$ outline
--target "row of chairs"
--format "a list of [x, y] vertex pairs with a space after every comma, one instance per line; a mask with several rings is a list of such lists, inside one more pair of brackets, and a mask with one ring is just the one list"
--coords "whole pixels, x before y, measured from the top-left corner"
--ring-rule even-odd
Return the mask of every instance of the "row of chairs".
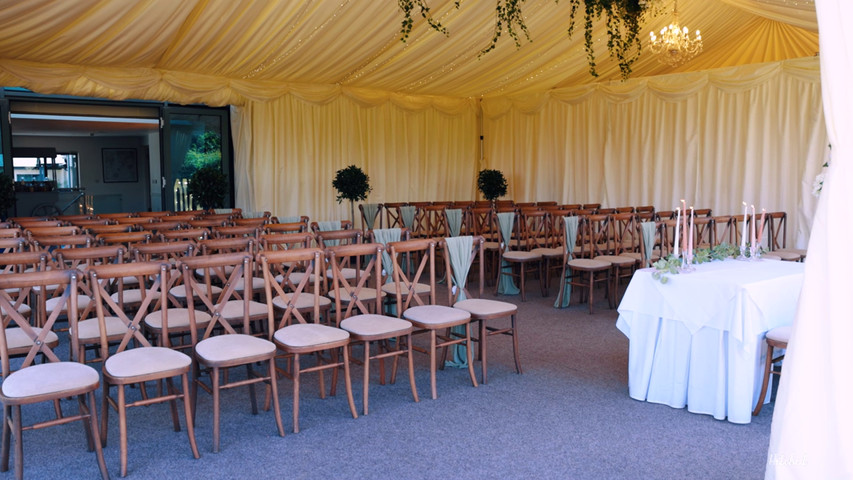
[[[294, 381], [294, 431], [298, 431], [299, 376], [306, 372], [332, 370], [333, 390], [339, 369], [343, 369], [351, 413], [356, 416], [349, 378], [349, 352], [355, 342], [364, 345], [364, 414], [368, 412], [369, 363], [378, 359], [383, 383], [385, 358], [394, 358], [393, 382], [397, 356], [407, 356], [413, 397], [418, 400], [413, 374], [411, 333], [428, 332], [432, 397], [436, 397], [435, 374], [440, 348], [477, 342], [484, 384], [486, 380], [486, 337], [496, 334], [512, 335], [516, 367], [521, 373], [515, 323], [516, 308], [512, 304], [472, 298], [466, 285], [468, 268], [483, 253], [483, 238], [466, 237], [459, 239], [391, 242], [387, 247], [373, 243], [317, 248], [270, 248], [255, 255], [251, 239], [231, 241], [234, 245], [199, 256], [181, 249], [176, 241], [134, 245], [134, 261], [123, 264], [121, 247], [110, 257], [103, 247], [62, 249], [56, 253], [63, 260], [52, 269], [45, 269], [48, 252], [0, 253], [0, 258], [32, 254], [42, 256], [37, 266], [26, 262], [0, 276], [0, 310], [4, 318], [0, 348], [3, 370], [2, 396], [6, 421], [15, 440], [15, 468], [20, 476], [23, 468], [20, 405], [78, 396], [80, 413], [74, 416], [59, 415], [40, 427], [77, 420], [86, 421], [88, 444], [96, 450], [103, 477], [108, 478], [100, 446], [105, 443], [109, 405], [117, 409], [120, 421], [121, 474], [127, 474], [126, 408], [162, 402], [171, 402], [175, 429], [180, 429], [175, 402], [182, 400], [191, 450], [198, 457], [192, 425], [197, 387], [209, 389], [214, 397], [214, 452], [219, 448], [219, 389], [250, 385], [253, 411], [257, 411], [253, 387], [262, 382], [273, 401], [279, 434], [284, 435], [276, 391], [277, 357], [287, 356]], [[453, 272], [447, 284], [448, 306], [439, 305], [435, 265], [436, 248], [461, 253], [462, 263], [456, 266], [449, 253], [444, 255], [446, 272]], [[384, 315], [381, 304], [382, 260], [385, 253], [390, 253], [397, 316]], [[54, 351], [58, 342], [47, 341], [60, 317], [68, 320], [72, 362], [60, 362]], [[86, 364], [86, 350], [79, 337], [94, 323], [95, 339], [91, 344], [101, 365], [101, 374]], [[142, 399], [127, 403], [126, 387], [132, 384], [165, 381], [157, 396], [141, 387]], [[332, 285], [326, 294], [334, 300], [334, 320], [322, 308], [320, 284], [331, 275]], [[220, 382], [220, 371], [239, 366], [247, 368], [246, 377]], [[97, 420], [93, 394], [102, 378], [104, 387], [100, 425]], [[322, 351], [330, 353], [314, 365], [302, 366], [300, 357]], [[497, 315], [511, 317], [511, 328], [495, 328], [486, 324]], [[82, 257], [87, 250], [92, 254], [85, 264], [66, 262], [70, 252]], [[476, 387], [471, 348], [466, 348], [469, 374]], [[14, 387], [18, 385], [37, 385], [38, 395]], [[255, 277], [260, 276], [264, 294], [255, 296]], [[471, 337], [470, 323], [480, 322], [479, 336]], [[19, 349], [10, 351], [8, 339], [18, 337]], [[464, 333], [444, 334], [449, 327], [462, 327]], [[189, 370], [193, 371], [192, 391], [189, 395]], [[4, 448], [4, 465], [8, 465], [8, 448]], [[207, 372], [210, 384], [200, 381]], [[257, 362], [267, 366], [256, 372]], [[52, 311], [42, 308], [52, 301]]]

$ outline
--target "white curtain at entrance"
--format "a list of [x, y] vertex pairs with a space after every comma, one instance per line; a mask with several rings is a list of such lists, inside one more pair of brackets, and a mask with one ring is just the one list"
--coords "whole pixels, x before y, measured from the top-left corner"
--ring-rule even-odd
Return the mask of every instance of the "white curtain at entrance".
[[767, 479], [853, 478], [853, 410], [851, 406], [850, 341], [853, 336], [853, 315], [851, 311], [851, 283], [847, 262], [837, 260], [846, 256], [853, 233], [853, 120], [853, 92], [849, 86], [853, 73], [853, 33], [848, 26], [853, 17], [853, 4], [847, 0], [818, 0], [816, 4], [820, 34], [822, 80], [827, 128], [833, 153], [814, 221], [803, 287], [775, 406], [766, 474]]

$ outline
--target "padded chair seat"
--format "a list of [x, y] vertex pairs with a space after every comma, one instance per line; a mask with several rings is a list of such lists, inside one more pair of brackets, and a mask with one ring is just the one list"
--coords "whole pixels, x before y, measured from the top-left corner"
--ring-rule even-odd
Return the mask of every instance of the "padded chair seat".
[[274, 334], [274, 339], [282, 345], [298, 348], [303, 347], [317, 346], [344, 341], [349, 338], [349, 332], [339, 328], [318, 324], [293, 324], [278, 330]]
[[[365, 288], [361, 288], [357, 296], [361, 300], [375, 300], [377, 292], [374, 288]], [[353, 299], [345, 293], [340, 300], [344, 303], [350, 302]], [[327, 294], [330, 298], [335, 299], [335, 290], [330, 290]], [[384, 292], [380, 292], [381, 298], [384, 298], [387, 294]]]
[[[342, 268], [341, 273], [342, 277], [348, 280], [356, 278], [356, 269], [350, 268]], [[326, 276], [328, 279], [332, 279], [334, 275], [332, 269], [328, 269], [326, 272]]]
[[568, 264], [570, 267], [581, 270], [604, 270], [610, 268], [611, 263], [606, 261], [591, 259], [573, 259], [568, 262]]
[[524, 251], [513, 250], [504, 252], [503, 259], [511, 261], [528, 261], [541, 259], [542, 257], [541, 253], [537, 253], [533, 251]]
[[[168, 308], [168, 326], [170, 331], [174, 329], [186, 329], [190, 325], [188, 309], [184, 308]], [[158, 330], [162, 329], [162, 315], [160, 311], [149, 313], [143, 320], [144, 324], [150, 328]], [[212, 317], [206, 312], [195, 310], [196, 327], [199, 328], [205, 327], [210, 321]]]
[[[184, 285], [178, 285], [180, 286], [173, 287], [169, 290], [169, 294], [177, 298], [184, 299], [186, 298], [186, 289]], [[214, 296], [218, 295], [222, 292], [222, 288], [213, 284], [210, 288], [210, 293]], [[201, 287], [206, 293], [206, 285], [203, 284], [199, 284], [200, 289]]]
[[[264, 291], [265, 283], [264, 279], [260, 277], [252, 277], [252, 285], [253, 293], [258, 292]], [[240, 278], [236, 283], [235, 288], [236, 291], [241, 291], [241, 292], [245, 290], [244, 283], [244, 279]]]
[[[222, 317], [228, 319], [233, 319], [238, 318], [242, 319], [243, 315], [243, 300], [231, 300], [226, 302], [221, 312]], [[267, 305], [264, 303], [249, 301], [249, 317], [266, 316], [267, 314]]]
[[[397, 290], [395, 289], [397, 288], [395, 283], [387, 283], [382, 285], [381, 289], [383, 293], [390, 295], [396, 295]], [[431, 290], [430, 286], [426, 284], [416, 283], [414, 286], [414, 290], [415, 294], [428, 294]], [[406, 285], [401, 285], [401, 295], [406, 295], [410, 292], [410, 287]]]
[[487, 241], [483, 243], [483, 248], [486, 250], [497, 250], [501, 247], [499, 242], [491, 241]]
[[276, 347], [273, 343], [265, 339], [243, 334], [229, 334], [210, 337], [197, 343], [195, 350], [196, 356], [201, 360], [212, 363], [226, 362], [232, 360], [274, 354]]
[[[226, 277], [230, 276], [233, 271], [235, 267], [232, 265], [226, 265], [224, 268], [224, 273]], [[199, 268], [195, 270], [195, 275], [199, 278], [204, 278], [206, 268]], [[220, 269], [215, 269], [210, 272], [212, 279], [218, 278], [217, 273]]]
[[[301, 282], [305, 275], [305, 272], [292, 272], [289, 277], [291, 282], [297, 285]], [[275, 277], [275, 281], [280, 284], [281, 284], [283, 280], [283, 276], [284, 275], [280, 274]], [[313, 284], [315, 278], [313, 274], [308, 282]]]
[[[18, 306], [17, 311], [23, 316], [27, 316], [31, 314], [32, 310], [32, 309], [29, 305], [25, 304], [20, 304], [22, 305]], [[4, 307], [0, 307], [0, 311], [4, 315], [6, 315], [6, 311]]]
[[[6, 339], [8, 350], [14, 350], [32, 347], [33, 343], [32, 339], [20, 328], [6, 328]], [[49, 331], [44, 341], [49, 345], [57, 345], [59, 340], [55, 332]], [[41, 333], [42, 329], [38, 327], [31, 327], [37, 336]]]
[[636, 259], [630, 257], [619, 255], [601, 255], [595, 257], [594, 260], [597, 260], [611, 263], [612, 265], [616, 265], [620, 267], [625, 267], [630, 266], [636, 264]]
[[340, 328], [345, 330], [355, 335], [364, 336], [373, 336], [387, 334], [393, 334], [397, 332], [403, 334], [407, 331], [412, 328], [412, 323], [408, 321], [384, 315], [366, 314], [352, 316], [340, 322]]
[[[645, 260], [641, 252], [624, 252], [619, 255], [635, 259], [637, 261], [642, 263]], [[659, 255], [653, 253], [650, 260], [653, 262], [659, 261]]]
[[94, 368], [77, 362], [51, 362], [49, 363], [37, 364], [14, 372], [4, 379], [0, 390], [5, 397], [19, 399], [66, 391], [72, 391], [87, 388], [97, 388], [100, 382], [100, 376]]
[[791, 326], [781, 326], [775, 328], [768, 331], [765, 335], [767, 339], [772, 341], [788, 343], [790, 339], [792, 328]]
[[470, 321], [470, 313], [461, 309], [446, 306], [436, 305], [426, 305], [408, 308], [403, 314], [403, 317], [412, 322], [415, 326], [419, 326], [433, 328], [440, 328], [443, 326], [451, 326], [463, 324]]
[[[306, 293], [303, 293], [298, 296], [295, 303], [295, 308], [299, 310], [313, 307], [313, 300], [314, 296]], [[281, 297], [277, 296], [273, 300], [273, 305], [277, 308], [284, 310], [288, 307]], [[319, 306], [322, 308], [331, 305], [331, 299], [321, 296], [318, 299]]]
[[[78, 301], [78, 309], [81, 310], [85, 309], [89, 305], [92, 300], [89, 296], [82, 294], [77, 295]], [[60, 303], [61, 297], [57, 297], [46, 300], [45, 305], [45, 310], [49, 313], [53, 311], [57, 306]], [[65, 311], [65, 304], [63, 304], [61, 311]]]
[[545, 248], [547, 247], [538, 247], [540, 248], [535, 248], [531, 250], [532, 253], [536, 253], [544, 257], [562, 257], [564, 254], [564, 249], [561, 247]]
[[[80, 341], [98, 341], [100, 337], [100, 329], [97, 317], [78, 321], [78, 337]], [[107, 338], [121, 336], [126, 332], [127, 328], [126, 324], [119, 318], [114, 316], [104, 316]]]
[[[125, 289], [123, 293], [122, 297], [125, 304], [141, 303], [142, 299], [142, 291], [138, 289]], [[119, 293], [115, 292], [110, 295], [111, 299], [116, 302], [120, 301], [119, 300]], [[160, 297], [159, 292], [154, 292], [152, 302], [153, 302]], [[146, 296], [148, 293], [146, 291]]]
[[106, 360], [103, 367], [105, 373], [115, 378], [122, 378], [127, 379], [172, 370], [188, 369], [192, 361], [188, 355], [166, 347], [142, 347], [129, 349], [113, 355]]
[[517, 306], [511, 303], [494, 300], [482, 299], [467, 299], [455, 303], [452, 308], [460, 309], [468, 312], [472, 315], [485, 317], [495, 315], [506, 316], [517, 312]]
[[771, 252], [774, 255], [778, 256], [781, 260], [786, 261], [797, 261], [801, 260], [802, 256], [796, 252], [776, 250]]
[[769, 254], [762, 254], [760, 258], [764, 260], [782, 261], [782, 258], [778, 255], [776, 255], [772, 253], [767, 253]]

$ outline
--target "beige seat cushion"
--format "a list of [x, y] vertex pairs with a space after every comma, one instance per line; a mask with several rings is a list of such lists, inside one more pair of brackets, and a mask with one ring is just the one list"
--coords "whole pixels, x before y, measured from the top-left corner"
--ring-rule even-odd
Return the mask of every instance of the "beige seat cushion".
[[[231, 275], [235, 268], [233, 265], [226, 265], [224, 268], [224, 272], [225, 276], [227, 277]], [[205, 272], [205, 268], [199, 268], [195, 270], [195, 275], [199, 278], [204, 278]], [[223, 269], [217, 268], [211, 270], [210, 274], [212, 279], [218, 278], [217, 272], [223, 271]]]
[[803, 257], [798, 253], [787, 251], [776, 250], [770, 253], [777, 256], [782, 260], [785, 261], [798, 261]]
[[[26, 316], [30, 315], [32, 311], [31, 307], [25, 304], [21, 304], [17, 309], [17, 310], [21, 315], [26, 317]], [[0, 307], [0, 311], [4, 315], [6, 315], [6, 312], [5, 307]]]
[[780, 261], [783, 259], [781, 257], [772, 253], [767, 253], [769, 254], [762, 254], [760, 258], [765, 260], [769, 260]]
[[273, 354], [276, 350], [276, 345], [267, 340], [249, 335], [241, 334], [227, 334], [210, 337], [198, 342], [195, 348], [196, 356], [201, 360], [213, 363], [222, 362], [255, 356]]
[[452, 307], [437, 305], [425, 305], [408, 308], [403, 314], [404, 318], [413, 322], [414, 324], [426, 327], [434, 326], [463, 324], [470, 320], [470, 314], [466, 311]]
[[583, 270], [602, 270], [610, 268], [611, 263], [605, 261], [590, 259], [573, 259], [568, 262], [568, 264], [570, 267]]
[[[292, 272], [289, 277], [291, 282], [297, 285], [302, 281], [306, 274], [305, 272]], [[284, 275], [280, 274], [275, 277], [275, 281], [280, 284], [281, 284], [283, 280], [283, 276]], [[315, 276], [312, 274], [310, 277], [309, 282], [314, 283]]]
[[607, 262], [620, 267], [625, 267], [635, 265], [637, 261], [636, 259], [627, 256], [617, 255], [603, 255], [593, 258], [596, 260]]
[[[252, 277], [252, 286], [253, 292], [263, 292], [265, 285], [264, 279], [259, 277]], [[244, 283], [244, 279], [240, 278], [236, 283], [235, 290], [237, 291], [241, 291], [245, 290]]]
[[[6, 328], [6, 340], [8, 349], [12, 350], [31, 347], [33, 343], [32, 339], [20, 328]], [[55, 332], [49, 331], [44, 341], [49, 345], [57, 344], [59, 340]], [[37, 336], [41, 333], [42, 329], [38, 327], [31, 327]]]
[[362, 315], [356, 315], [343, 320], [340, 324], [340, 328], [345, 330], [353, 334], [363, 336], [369, 336], [386, 334], [391, 335], [401, 334], [412, 328], [411, 322], [393, 317], [383, 315], [367, 314]]
[[[362, 288], [358, 293], [357, 298], [363, 301], [375, 300], [377, 293], [375, 289], [371, 288]], [[341, 299], [340, 299], [342, 303], [346, 303], [350, 302], [352, 298], [344, 292]], [[327, 294], [331, 299], [335, 299], [335, 290], [331, 289]], [[384, 292], [380, 292], [381, 298], [384, 298], [387, 294]]]
[[[226, 302], [221, 312], [222, 317], [226, 319], [231, 319], [242, 318], [244, 306], [242, 300], [231, 300]], [[254, 301], [249, 301], [249, 316], [252, 317], [267, 315], [267, 304]], [[216, 305], [217, 309], [220, 305]]]
[[75, 362], [50, 362], [31, 366], [14, 372], [4, 379], [2, 385], [2, 394], [9, 398], [26, 398], [41, 395], [81, 389], [86, 387], [97, 388], [100, 382], [100, 377], [97, 371], [92, 367]]
[[[190, 323], [189, 314], [189, 310], [185, 308], [168, 308], [168, 326], [170, 330], [175, 329], [185, 329], [189, 327]], [[162, 329], [162, 314], [160, 310], [146, 315], [143, 321], [147, 327], [158, 330]], [[196, 328], [203, 328], [209, 323], [212, 317], [206, 312], [195, 309], [195, 314]]]
[[467, 299], [455, 303], [452, 307], [466, 311], [473, 315], [482, 316], [489, 316], [502, 314], [509, 315], [517, 312], [517, 306], [511, 303], [494, 300], [482, 299]]
[[[352, 268], [344, 268], [340, 270], [340, 271], [343, 278], [348, 279], [352, 279], [356, 278], [356, 270]], [[332, 279], [333, 277], [333, 273], [332, 269], [327, 269], [326, 274], [327, 278]]]
[[[313, 307], [314, 301], [314, 295], [302, 293], [296, 298], [295, 307], [297, 309], [303, 309]], [[287, 308], [287, 305], [281, 297], [277, 296], [273, 300], [273, 305], [277, 308], [284, 310]], [[331, 300], [323, 296], [318, 297], [318, 302], [321, 308], [331, 305]]]
[[541, 253], [537, 253], [533, 251], [520, 251], [514, 250], [504, 252], [503, 257], [505, 260], [512, 261], [531, 261], [541, 259], [542, 257]]
[[[180, 286], [173, 287], [169, 290], [169, 294], [177, 298], [186, 299], [186, 289], [185, 285], [178, 285]], [[212, 285], [210, 288], [210, 292], [214, 297], [222, 292], [222, 288], [218, 286]], [[199, 284], [199, 286], [203, 291], [207, 292], [207, 286], [204, 284]]]
[[790, 339], [792, 328], [791, 326], [782, 326], [769, 330], [766, 334], [766, 338], [772, 340], [779, 342], [783, 342], [788, 343]]
[[[122, 293], [123, 302], [127, 304], [140, 303], [142, 300], [142, 291], [138, 289], [125, 289]], [[110, 296], [113, 301], [118, 302], [119, 300], [119, 294], [120, 293], [116, 292], [110, 295]], [[153, 292], [153, 297], [152, 302], [160, 298], [160, 292]], [[146, 292], [146, 297], [151, 293]]]
[[[46, 300], [45, 305], [45, 310], [49, 313], [56, 309], [57, 305], [60, 303], [61, 297], [57, 297]], [[82, 294], [77, 295], [78, 301], [78, 309], [82, 310], [86, 308], [92, 300], [89, 296]], [[61, 311], [66, 311], [65, 305], [63, 303]]]
[[110, 356], [104, 363], [104, 371], [115, 378], [130, 378], [189, 367], [192, 360], [188, 355], [165, 347], [142, 347], [129, 349]]
[[296, 348], [301, 348], [313, 346], [321, 347], [326, 344], [341, 342], [349, 338], [349, 332], [339, 328], [318, 324], [293, 324], [277, 330], [274, 334], [274, 339], [280, 344]]
[[530, 252], [538, 254], [544, 257], [562, 257], [564, 254], [564, 250], [562, 247], [558, 247], [550, 248], [541, 247], [539, 248], [535, 248]]
[[[428, 294], [431, 290], [430, 286], [426, 284], [416, 283], [414, 286], [415, 293], [419, 295], [424, 294]], [[382, 285], [381, 289], [383, 293], [390, 295], [396, 295], [396, 283], [387, 283]], [[406, 295], [410, 292], [410, 287], [401, 283], [401, 295]]]
[[[100, 333], [99, 323], [97, 317], [78, 321], [78, 337], [80, 341], [90, 341], [99, 339]], [[108, 316], [104, 318], [106, 329], [106, 333], [107, 337], [123, 336], [127, 330], [127, 326], [120, 318], [113, 316]]]

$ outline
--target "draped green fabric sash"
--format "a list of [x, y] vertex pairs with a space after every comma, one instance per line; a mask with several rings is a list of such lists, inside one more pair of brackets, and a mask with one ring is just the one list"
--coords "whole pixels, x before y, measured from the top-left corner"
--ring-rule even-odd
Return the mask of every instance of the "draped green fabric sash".
[[411, 231], [413, 228], [415, 215], [416, 211], [416, 207], [412, 206], [404, 206], [400, 207], [400, 211], [404, 227]]
[[[563, 217], [565, 228], [565, 239], [564, 252], [567, 253], [567, 260], [572, 259], [575, 245], [577, 240], [578, 217], [573, 216]], [[569, 272], [565, 272], [562, 276], [561, 280], [560, 291], [554, 305], [555, 308], [563, 308], [568, 306], [571, 298], [571, 286], [567, 280], [566, 276]]]
[[366, 203], [362, 205], [364, 213], [366, 223], [364, 226], [365, 229], [373, 229], [375, 222], [377, 216], [379, 211], [379, 204], [373, 203]]
[[644, 248], [644, 260], [643, 267], [648, 267], [651, 265], [651, 261], [654, 245], [655, 226], [655, 222], [647, 222], [641, 222], [641, 225]]
[[445, 212], [448, 223], [449, 235], [452, 237], [457, 237], [461, 234], [462, 214], [462, 209], [446, 209]]
[[[320, 231], [332, 231], [341, 229], [341, 221], [321, 221], [317, 223]], [[340, 242], [337, 240], [328, 240], [324, 242], [327, 247], [338, 246]]]
[[[293, 223], [300, 222], [302, 221], [301, 216], [286, 216], [282, 217], [277, 217], [280, 224], [281, 223]], [[326, 222], [318, 222], [318, 224], [321, 224]]]
[[[503, 275], [504, 272], [511, 272], [512, 268], [507, 261], [502, 260], [500, 268], [501, 270], [497, 293], [507, 295], [516, 295], [521, 292], [516, 285], [512, 277], [508, 275]], [[497, 213], [501, 238], [507, 250], [509, 250], [512, 238], [512, 232], [515, 216], [514, 212]]]
[[[391, 228], [389, 229], [374, 229], [373, 232], [375, 242], [387, 247], [388, 243], [393, 242], [401, 241], [401, 228]], [[387, 277], [386, 283], [393, 283], [393, 261], [386, 247], [382, 252], [382, 256], [381, 260], [383, 269]]]
[[[461, 301], [467, 299], [465, 293], [465, 289], [470, 266], [470, 257], [472, 252], [473, 242], [473, 237], [470, 236], [458, 237], [445, 238], [446, 246], [446, 251], [450, 261], [452, 273], [451, 277], [459, 295], [455, 301]], [[445, 362], [445, 367], [464, 368], [468, 367], [466, 346], [456, 344], [452, 346], [453, 359]], [[465, 326], [456, 326], [451, 328], [453, 332], [464, 336], [465, 330]]]

